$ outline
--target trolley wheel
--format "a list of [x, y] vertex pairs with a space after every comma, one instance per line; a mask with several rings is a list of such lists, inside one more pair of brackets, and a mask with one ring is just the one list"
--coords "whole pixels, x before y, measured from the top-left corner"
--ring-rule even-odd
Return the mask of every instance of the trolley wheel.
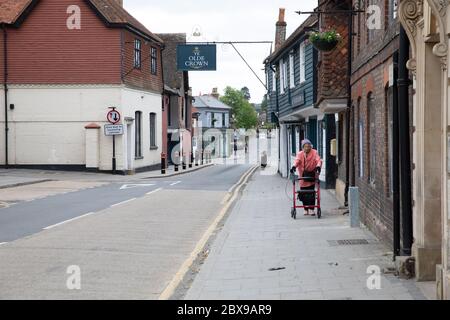
[[317, 218], [320, 219], [321, 219], [322, 214], [321, 213], [321, 208], [318, 208], [317, 213]]
[[292, 208], [291, 211], [291, 216], [295, 221], [297, 214], [296, 209], [294, 208]]

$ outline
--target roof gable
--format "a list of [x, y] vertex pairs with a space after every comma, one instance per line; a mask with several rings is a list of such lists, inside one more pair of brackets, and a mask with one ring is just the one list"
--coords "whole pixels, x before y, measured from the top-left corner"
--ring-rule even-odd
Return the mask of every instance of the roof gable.
[[29, 8], [32, 3], [38, 1], [32, 0], [0, 0], [0, 24], [15, 24], [21, 15]]
[[291, 34], [281, 46], [265, 59], [264, 63], [271, 62], [276, 60], [283, 55], [286, 50], [287, 50], [293, 45], [307, 32], [309, 28], [316, 26], [318, 24], [318, 20], [317, 15], [310, 15], [295, 31]]
[[220, 109], [230, 110], [233, 109], [229, 106], [223, 103], [219, 100], [214, 97], [207, 95], [202, 95], [204, 96], [200, 96], [194, 97], [195, 101], [194, 104], [195, 108], [201, 108]]
[[[124, 28], [143, 37], [157, 42], [163, 45], [163, 40], [155, 35], [136, 19], [114, 0], [84, 0], [109, 27], [115, 27]], [[26, 16], [40, 0], [0, 0], [0, 24], [5, 24], [18, 26]]]

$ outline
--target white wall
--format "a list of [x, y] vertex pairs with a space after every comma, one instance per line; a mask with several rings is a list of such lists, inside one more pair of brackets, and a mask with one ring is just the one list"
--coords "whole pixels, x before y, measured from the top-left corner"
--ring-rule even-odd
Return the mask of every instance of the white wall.
[[[104, 128], [108, 107], [116, 106], [122, 115], [122, 124], [125, 117], [133, 117], [136, 110], [143, 111], [143, 153], [144, 159], [133, 162], [133, 168], [149, 166], [159, 163], [162, 139], [161, 104], [161, 95], [137, 90], [133, 90], [120, 86], [16, 86], [10, 86], [8, 103], [15, 104], [15, 110], [9, 112], [10, 136], [9, 147], [9, 162], [13, 165], [85, 165], [85, 126], [93, 121], [100, 125], [100, 170], [110, 170], [112, 166], [112, 137], [104, 136]], [[126, 136], [116, 138], [116, 153], [118, 170], [125, 170], [126, 144]], [[150, 150], [149, 117], [150, 112], [157, 113], [157, 134], [158, 150]], [[4, 110], [0, 107], [0, 164], [4, 164]], [[0, 92], [2, 102], [3, 104], [3, 92]]]

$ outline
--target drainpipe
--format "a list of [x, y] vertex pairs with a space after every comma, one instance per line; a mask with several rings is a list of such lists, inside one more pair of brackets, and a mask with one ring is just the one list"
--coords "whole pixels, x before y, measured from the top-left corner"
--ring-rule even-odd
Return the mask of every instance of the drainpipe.
[[351, 82], [352, 70], [352, 60], [353, 38], [353, 12], [348, 15], [348, 61], [347, 74], [348, 78], [347, 87], [348, 96], [347, 101], [347, 109], [345, 114], [346, 118], [346, 171], [345, 194], [345, 207], [348, 207], [348, 197], [350, 182], [350, 120], [350, 111], [352, 107], [352, 101], [351, 92], [352, 86]]
[[9, 132], [8, 117], [8, 84], [7, 86], [8, 78], [8, 68], [7, 61], [8, 63], [7, 50], [7, 34], [6, 25], [2, 24], [3, 33], [4, 49], [4, 100], [5, 122], [5, 167], [7, 168], [9, 167], [9, 163], [8, 136]]
[[403, 26], [400, 29], [399, 66], [398, 92], [399, 106], [399, 120], [400, 142], [401, 183], [401, 199], [402, 217], [403, 255], [410, 256], [413, 240], [412, 202], [411, 181], [410, 137], [409, 122], [409, 86], [410, 84], [409, 73], [406, 67], [406, 64], [409, 58], [409, 41]]
[[394, 70], [394, 75], [393, 95], [392, 119], [393, 123], [392, 128], [393, 128], [392, 137], [392, 168], [393, 210], [393, 244], [394, 260], [401, 255], [401, 229], [400, 225], [401, 221], [400, 203], [400, 156], [399, 152], [400, 148], [399, 113], [400, 115], [398, 103], [399, 98], [398, 91], [398, 75], [399, 53], [395, 52], [393, 56]]

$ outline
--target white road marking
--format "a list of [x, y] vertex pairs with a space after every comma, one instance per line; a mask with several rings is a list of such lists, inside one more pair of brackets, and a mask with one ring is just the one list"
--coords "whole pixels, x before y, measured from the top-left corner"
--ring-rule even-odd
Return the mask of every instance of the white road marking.
[[94, 214], [94, 212], [92, 212], [85, 214], [68, 220], [52, 225], [44, 228], [44, 230], [48, 230], [64, 224], [77, 220], [90, 215]]
[[182, 182], [180, 181], [176, 181], [178, 182], [171, 183], [170, 186], [173, 186], [178, 184]]
[[147, 187], [154, 186], [154, 184], [126, 184], [124, 185], [119, 189], [122, 190], [134, 188], [143, 187]]
[[164, 189], [163, 188], [159, 188], [157, 189], [147, 193], [147, 195], [151, 195], [152, 194], [160, 191]]
[[129, 202], [136, 200], [136, 198], [133, 198], [128, 200], [112, 205], [111, 206], [111, 207], [115, 207]]

